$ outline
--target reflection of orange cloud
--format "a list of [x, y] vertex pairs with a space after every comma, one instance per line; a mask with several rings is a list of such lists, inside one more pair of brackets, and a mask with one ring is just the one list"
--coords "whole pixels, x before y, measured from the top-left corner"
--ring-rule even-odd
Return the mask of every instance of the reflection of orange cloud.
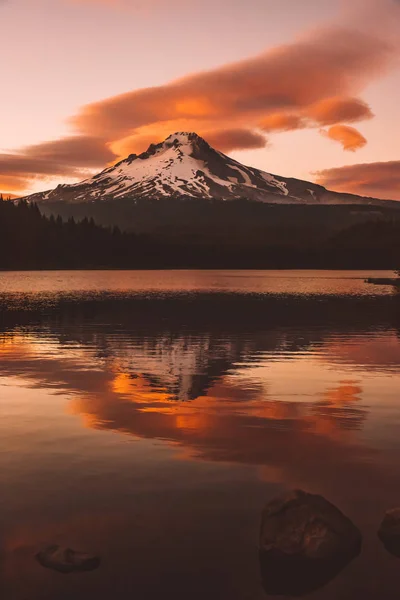
[[367, 338], [358, 341], [328, 342], [324, 344], [323, 353], [322, 357], [325, 361], [327, 356], [330, 361], [345, 362], [353, 367], [358, 366], [364, 369], [377, 369], [389, 372], [397, 367], [400, 361], [400, 341], [395, 332], [389, 332], [385, 334], [371, 335]]
[[360, 164], [324, 170], [317, 173], [318, 183], [338, 191], [347, 192], [364, 195], [369, 195], [398, 200], [400, 200], [400, 161], [383, 162]]
[[[153, 403], [150, 398], [134, 401], [110, 396], [106, 393], [81, 397], [72, 401], [73, 413], [81, 416], [85, 426], [97, 429], [108, 429], [144, 438], [159, 439], [181, 447], [180, 457], [191, 460], [195, 457], [207, 460], [278, 466], [292, 462], [308, 461], [332, 444], [343, 452], [347, 445], [355, 441], [354, 434], [362, 425], [366, 412], [361, 408], [348, 409], [345, 403], [357, 400], [359, 389], [355, 383], [343, 383], [338, 389], [328, 390], [320, 401], [310, 405], [270, 401], [260, 398], [237, 407], [235, 403], [215, 395], [216, 389], [211, 389], [207, 397], [196, 399], [189, 404], [172, 402], [165, 399], [163, 404], [156, 396]], [[225, 380], [224, 389], [229, 388]]]
[[20, 359], [34, 356], [34, 346], [29, 343], [29, 337], [22, 340], [18, 337], [12, 336], [0, 336], [0, 357], [3, 359], [14, 359], [12, 358]]
[[329, 436], [333, 439], [341, 439], [344, 435], [344, 430], [351, 428], [357, 428], [361, 425], [363, 420], [362, 416], [363, 412], [362, 409], [353, 409], [349, 413], [349, 405], [359, 401], [362, 393], [362, 389], [357, 381], [346, 380], [341, 382], [338, 386], [328, 390], [323, 394], [322, 401], [318, 403], [313, 407], [312, 412], [307, 418], [308, 422], [315, 432], [321, 435]]
[[[79, 335], [73, 359], [66, 361], [58, 346], [55, 352], [54, 338], [49, 342], [42, 338], [32, 348], [32, 362], [28, 362], [16, 352], [1, 361], [2, 373], [15, 373], [31, 379], [35, 387], [58, 389], [68, 404], [69, 411], [81, 418], [85, 426], [97, 430], [112, 431], [150, 440], [159, 440], [178, 450], [177, 458], [266, 466], [259, 475], [265, 478], [292, 480], [297, 485], [303, 476], [313, 483], [326, 479], [330, 484], [332, 472], [340, 471], [340, 478], [352, 480], [350, 473], [355, 464], [358, 474], [360, 451], [364, 459], [368, 448], [358, 446], [357, 432], [362, 426], [367, 414], [366, 407], [356, 405], [361, 391], [358, 381], [344, 379], [336, 385], [329, 384], [326, 389], [309, 401], [278, 401], [268, 393], [271, 371], [267, 368], [257, 377], [246, 375], [246, 370], [234, 368], [235, 374], [225, 375], [208, 387], [202, 387], [201, 396], [190, 402], [172, 401], [169, 394], [163, 391], [153, 361], [154, 349], [144, 336], [145, 356], [154, 367], [147, 376], [122, 370], [124, 351], [131, 355], [132, 349], [124, 336], [110, 343], [110, 337], [100, 334], [95, 339]], [[19, 333], [14, 336], [16, 346], [24, 344], [24, 336]], [[287, 373], [292, 373], [292, 360], [286, 362]], [[264, 364], [271, 366], [270, 359], [258, 357]], [[49, 343], [49, 352], [43, 352], [42, 343]], [[300, 363], [304, 364], [301, 350], [297, 348]], [[67, 354], [71, 339], [62, 348]], [[168, 371], [163, 370], [165, 381], [169, 382]], [[94, 347], [99, 350], [99, 357], [93, 351]], [[290, 388], [296, 385], [294, 376]], [[190, 353], [190, 344], [184, 351]], [[107, 351], [104, 361], [104, 347]], [[136, 362], [134, 353], [132, 363]]]
[[155, 403], [162, 402], [169, 402], [173, 397], [165, 391], [153, 388], [144, 377], [140, 375], [133, 377], [129, 374], [121, 372], [116, 375], [114, 379], [110, 382], [112, 391], [131, 401], [144, 403], [149, 402]]
[[333, 140], [338, 142], [342, 144], [344, 150], [351, 151], [355, 151], [363, 147], [367, 144], [367, 140], [359, 131], [352, 127], [343, 125], [335, 125], [327, 131], [322, 131], [323, 134]]
[[189, 430], [207, 430], [210, 426], [210, 417], [207, 413], [198, 411], [185, 414], [180, 414], [176, 415], [175, 422], [176, 428], [186, 431]]
[[[206, 457], [213, 454], [212, 448], [216, 444], [223, 455], [228, 458], [245, 462], [250, 459], [245, 457], [252, 452], [252, 435], [256, 435], [256, 430], [261, 432], [260, 445], [265, 433], [279, 428], [298, 433], [309, 431], [333, 440], [341, 439], [360, 427], [366, 415], [361, 407], [348, 409], [348, 405], [358, 401], [362, 390], [357, 381], [343, 379], [337, 387], [329, 389], [309, 404], [279, 401], [269, 398], [266, 386], [259, 383], [250, 385], [247, 380], [236, 380], [228, 375], [219, 378], [192, 402], [175, 402], [175, 392], [170, 392], [153, 376], [123, 371], [117, 359], [105, 370], [81, 371], [81, 356], [74, 357], [77, 362], [63, 360], [62, 365], [53, 359], [46, 363], [35, 361], [35, 344], [28, 344], [24, 336], [5, 337], [2, 355], [3, 369], [8, 364], [19, 373], [22, 367], [26, 377], [40, 379], [42, 385], [60, 386], [65, 377], [74, 393], [68, 404], [68, 412], [81, 416], [86, 427], [97, 429], [109, 429], [133, 434], [138, 436], [169, 440], [185, 447], [185, 454], [194, 452]], [[267, 458], [261, 454], [261, 446], [257, 452], [257, 461], [263, 464]], [[250, 447], [240, 448], [240, 438]], [[235, 440], [234, 448], [229, 440]], [[240, 459], [241, 451], [245, 455]]]
[[115, 377], [111, 384], [112, 389], [115, 393], [120, 394], [124, 394], [124, 395], [132, 393], [132, 378], [128, 374], [124, 373], [118, 373]]
[[[229, 376], [222, 378], [210, 388], [206, 396], [200, 396], [188, 404], [172, 402], [171, 395], [149, 384], [143, 376], [132, 378], [128, 373], [117, 373], [110, 386], [111, 395], [105, 392], [89, 399], [83, 396], [70, 401], [70, 412], [81, 416], [85, 425], [90, 428], [119, 430], [143, 437], [157, 438], [180, 444], [183, 448], [183, 456], [201, 455], [206, 458], [214, 457], [212, 448], [216, 443], [218, 451], [214, 458], [223, 457], [228, 460], [248, 461], [245, 457], [252, 452], [253, 441], [247, 438], [255, 426], [260, 431], [279, 429], [285, 421], [285, 430], [300, 434], [307, 431], [334, 440], [342, 440], [353, 430], [358, 429], [364, 418], [364, 410], [354, 409], [347, 415], [346, 405], [358, 401], [362, 390], [356, 381], [342, 381], [338, 387], [327, 390], [318, 402], [309, 405], [289, 402], [267, 400], [265, 393], [255, 389], [250, 391], [235, 384]], [[263, 464], [264, 460], [258, 449], [256, 462]]]
[[359, 400], [362, 389], [357, 381], [350, 381], [342, 381], [339, 386], [335, 388], [328, 390], [324, 395], [324, 399], [329, 405], [334, 406], [342, 406]]

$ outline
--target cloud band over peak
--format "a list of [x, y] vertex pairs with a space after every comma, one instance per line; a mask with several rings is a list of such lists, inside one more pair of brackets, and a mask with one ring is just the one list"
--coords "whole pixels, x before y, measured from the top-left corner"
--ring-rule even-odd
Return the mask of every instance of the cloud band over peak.
[[333, 27], [309, 35], [291, 43], [267, 51], [258, 56], [210, 70], [193, 74], [160, 86], [135, 90], [86, 105], [74, 116], [69, 119], [75, 135], [22, 148], [18, 154], [0, 154], [0, 188], [6, 189], [26, 189], [34, 177], [58, 176], [75, 177], [86, 169], [100, 168], [130, 153], [144, 151], [151, 142], [160, 142], [173, 131], [182, 130], [196, 131], [219, 149], [225, 152], [265, 147], [268, 133], [308, 128], [330, 127], [326, 134], [329, 138], [339, 141], [347, 151], [361, 148], [367, 141], [358, 131], [346, 124], [373, 118], [372, 110], [358, 95], [369, 82], [386, 71], [396, 55], [393, 47], [383, 39], [362, 32]]

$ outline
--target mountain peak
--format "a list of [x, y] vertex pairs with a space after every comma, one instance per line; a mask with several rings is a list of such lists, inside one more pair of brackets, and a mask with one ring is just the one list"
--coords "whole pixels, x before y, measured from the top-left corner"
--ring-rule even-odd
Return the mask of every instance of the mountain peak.
[[205, 151], [213, 151], [204, 139], [195, 132], [177, 132], [168, 136], [161, 145], [163, 147], [169, 147], [173, 146], [181, 149], [183, 152], [191, 154], [196, 150], [194, 149]]
[[199, 140], [204, 141], [197, 133], [193, 132], [175, 132], [167, 137], [164, 141], [163, 143], [173, 143], [177, 141], [178, 142], [182, 144], [184, 144], [188, 142], [197, 141]]
[[150, 144], [146, 151], [138, 155], [136, 154], [132, 154], [115, 165], [115, 166], [119, 166], [124, 163], [130, 164], [137, 159], [146, 160], [153, 156], [162, 154], [167, 150], [174, 147], [178, 152], [179, 156], [185, 155], [192, 156], [194, 152], [212, 150], [204, 139], [194, 132], [177, 132], [170, 135], [163, 141], [157, 144], [154, 143]]
[[211, 147], [204, 139], [194, 132], [179, 131], [170, 135], [161, 143], [151, 144], [147, 150], [139, 155], [133, 154], [90, 178], [76, 184], [60, 186], [54, 190], [32, 196], [33, 201], [57, 201], [61, 199], [71, 203], [81, 203], [125, 199], [134, 201], [138, 199], [191, 198], [230, 200], [245, 199], [271, 203], [294, 204], [309, 204], [354, 202], [354, 198], [341, 198], [339, 194], [334, 194], [313, 183], [280, 177], [261, 170], [243, 165]]

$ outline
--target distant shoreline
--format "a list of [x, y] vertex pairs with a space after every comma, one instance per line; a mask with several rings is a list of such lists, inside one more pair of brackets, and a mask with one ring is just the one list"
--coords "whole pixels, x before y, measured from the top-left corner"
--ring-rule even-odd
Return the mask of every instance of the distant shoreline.
[[400, 277], [396, 277], [398, 278], [366, 278], [365, 283], [373, 285], [391, 285], [396, 287], [400, 287]]

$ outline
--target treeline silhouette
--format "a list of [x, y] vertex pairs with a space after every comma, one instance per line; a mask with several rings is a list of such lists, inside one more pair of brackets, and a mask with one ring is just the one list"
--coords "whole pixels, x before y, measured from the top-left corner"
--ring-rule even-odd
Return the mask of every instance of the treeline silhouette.
[[134, 197], [122, 198], [104, 197], [91, 202], [43, 201], [38, 204], [42, 214], [60, 216], [67, 221], [71, 216], [81, 221], [84, 217], [93, 218], [96, 224], [106, 226], [118, 226], [122, 229], [148, 234], [173, 242], [185, 238], [189, 241], [196, 239], [219, 242], [226, 246], [230, 243], [248, 245], [255, 244], [264, 245], [267, 238], [270, 243], [281, 245], [285, 239], [293, 243], [294, 236], [300, 245], [312, 240], [325, 241], [336, 232], [355, 224], [373, 219], [382, 220], [395, 219], [400, 220], [400, 202], [382, 202], [378, 205], [361, 204], [357, 205], [341, 204], [336, 205], [324, 204], [285, 204], [257, 202], [242, 198], [228, 201], [222, 201], [218, 199], [185, 197], [147, 198]]
[[319, 268], [362, 269], [397, 269], [400, 264], [400, 220], [393, 218], [384, 219], [378, 218], [356, 224], [325, 236], [315, 237], [301, 227], [296, 231], [282, 224], [263, 227], [263, 235], [238, 239], [234, 236], [216, 237], [205, 230], [203, 235], [189, 236], [185, 231], [177, 232], [175, 236], [158, 234], [139, 234], [121, 231], [118, 227], [106, 227], [97, 225], [91, 217], [76, 221], [72, 216], [65, 221], [60, 217], [46, 216], [41, 213], [37, 205], [21, 201], [15, 203], [0, 199], [0, 269], [31, 269], [150, 268]]

